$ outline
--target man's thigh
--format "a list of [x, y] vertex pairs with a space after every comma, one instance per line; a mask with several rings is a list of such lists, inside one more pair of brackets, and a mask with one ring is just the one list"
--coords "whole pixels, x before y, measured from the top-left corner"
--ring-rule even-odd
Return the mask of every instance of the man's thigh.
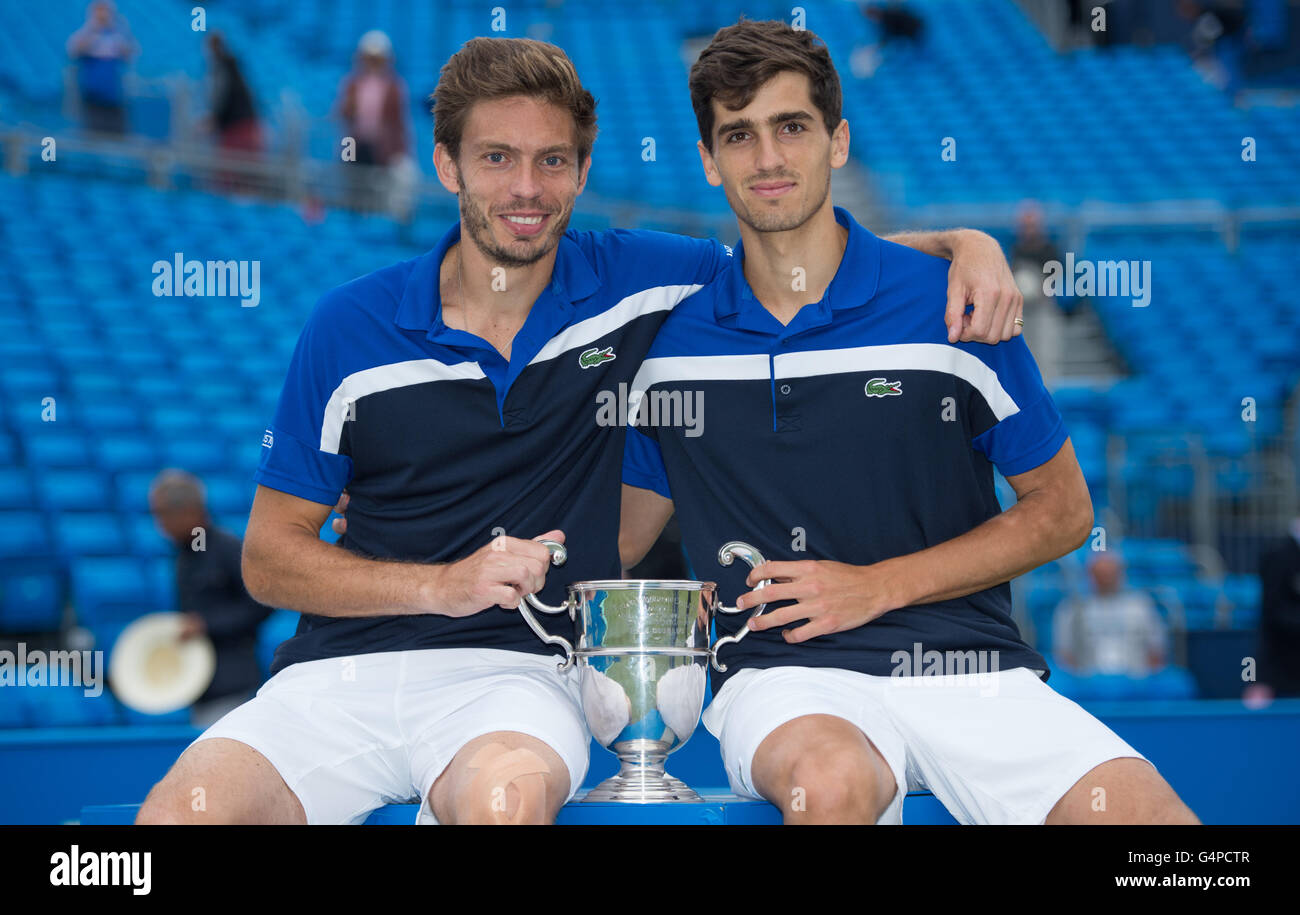
[[1199, 820], [1152, 765], [1144, 759], [1125, 757], [1108, 760], [1093, 768], [1058, 801], [1046, 819], [1047, 824], [1082, 825], [1086, 824], [1199, 825]]
[[405, 802], [416, 798], [419, 791], [412, 786], [405, 741], [393, 709], [403, 667], [403, 652], [388, 652], [302, 662], [282, 670], [259, 690], [257, 696], [230, 712], [202, 734], [186, 753], [199, 752], [209, 743], [242, 744], [266, 761], [291, 792], [309, 824], [355, 824], [364, 822], [371, 811], [387, 803]]
[[419, 677], [419, 687], [403, 693], [402, 727], [411, 738], [411, 770], [413, 781], [424, 797], [417, 823], [512, 822], [550, 822], [583, 781], [588, 765], [590, 735], [581, 711], [576, 672], [558, 673], [554, 657], [490, 649], [473, 649], [458, 654], [454, 679], [419, 675], [421, 659], [413, 658], [407, 677]]
[[705, 711], [704, 724], [719, 740], [730, 785], [738, 795], [763, 797], [781, 808], [788, 821], [806, 818], [822, 821], [846, 814], [855, 822], [901, 823], [902, 799], [906, 792], [906, 752], [901, 740], [873, 695], [877, 691], [865, 676], [832, 668], [781, 667], [740, 671], [732, 677]]
[[893, 678], [885, 686], [884, 701], [899, 732], [903, 735], [916, 782], [929, 788], [960, 823], [1043, 824], [1054, 806], [1083, 776], [1104, 763], [1128, 757], [1151, 769], [1144, 757], [1085, 709], [1059, 694], [1026, 667], [964, 676]]
[[307, 821], [301, 804], [269, 760], [251, 747], [231, 739], [214, 738], [192, 744], [150, 793], [137, 816], [136, 823], [143, 825], [172, 824], [241, 824], [304, 825]]

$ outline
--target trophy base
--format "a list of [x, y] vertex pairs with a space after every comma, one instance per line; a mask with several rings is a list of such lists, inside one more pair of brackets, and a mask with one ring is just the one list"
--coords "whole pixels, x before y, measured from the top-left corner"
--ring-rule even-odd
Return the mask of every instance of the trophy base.
[[693, 803], [702, 802], [702, 798], [683, 782], [660, 770], [644, 770], [628, 772], [626, 770], [605, 780], [586, 794], [583, 799], [583, 803], [607, 802], [630, 803], [670, 803], [674, 802]]

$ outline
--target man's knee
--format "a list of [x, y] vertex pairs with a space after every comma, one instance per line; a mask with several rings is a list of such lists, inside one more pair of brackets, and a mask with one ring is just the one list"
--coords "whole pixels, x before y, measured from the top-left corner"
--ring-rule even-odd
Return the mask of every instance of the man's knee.
[[511, 746], [501, 741], [491, 741], [471, 749], [454, 803], [457, 823], [509, 825], [550, 823], [567, 795], [569, 778], [567, 770], [552, 751], [550, 760], [529, 746]]
[[875, 823], [894, 794], [892, 773], [878, 771], [868, 747], [838, 743], [801, 753], [790, 768], [786, 788], [787, 799], [781, 806], [788, 819], [829, 822]]
[[752, 765], [755, 786], [763, 796], [781, 808], [787, 822], [835, 822], [874, 823], [893, 798], [896, 788], [893, 774], [879, 752], [860, 729], [843, 719], [827, 715], [815, 715], [792, 720], [773, 731], [760, 745]]
[[272, 823], [303, 824], [306, 819], [301, 803], [267, 759], [251, 747], [234, 740], [216, 738], [202, 741], [188, 748], [164, 778], [152, 789], [139, 810], [135, 821], [137, 825]]
[[165, 789], [165, 779], [152, 789], [139, 809], [134, 821], [135, 825], [189, 825], [197, 822], [188, 805], [174, 792]]
[[179, 761], [158, 784], [152, 788], [139, 810], [135, 819], [135, 825], [187, 825], [218, 822], [207, 816], [207, 792], [202, 778], [187, 777], [184, 773], [189, 767], [183, 767]]

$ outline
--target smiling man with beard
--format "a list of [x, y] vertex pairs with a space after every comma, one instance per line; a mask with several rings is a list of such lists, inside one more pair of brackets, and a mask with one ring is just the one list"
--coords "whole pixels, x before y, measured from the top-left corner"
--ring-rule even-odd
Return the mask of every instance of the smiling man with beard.
[[[516, 611], [523, 594], [558, 603], [568, 581], [617, 577], [620, 474], [625, 428], [596, 422], [597, 395], [629, 383], [667, 312], [726, 269], [731, 251], [717, 242], [646, 231], [568, 232], [569, 219], [587, 178], [596, 130], [594, 102], [561, 49], [528, 39], [471, 40], [444, 66], [435, 96], [435, 164], [440, 182], [459, 197], [461, 218], [429, 253], [349, 282], [325, 295], [308, 320], [293, 356], [274, 421], [266, 432], [243, 558], [244, 580], [255, 599], [303, 613], [296, 635], [279, 646], [268, 683], [194, 742], [143, 805], [137, 822], [357, 823], [384, 803], [421, 800], [421, 823], [550, 823], [585, 775], [589, 742], [573, 677], [557, 673], [553, 649], [538, 639]], [[955, 246], [952, 334], [997, 340], [1009, 334], [1018, 301], [997, 244], [978, 232], [909, 237], [938, 252]], [[319, 540], [319, 529], [346, 486], [350, 498], [347, 534], [336, 545]], [[547, 575], [548, 551], [536, 538], [567, 538], [565, 576]], [[204, 788], [205, 810], [190, 806], [197, 787]], [[962, 317], [971, 296], [976, 313]]]

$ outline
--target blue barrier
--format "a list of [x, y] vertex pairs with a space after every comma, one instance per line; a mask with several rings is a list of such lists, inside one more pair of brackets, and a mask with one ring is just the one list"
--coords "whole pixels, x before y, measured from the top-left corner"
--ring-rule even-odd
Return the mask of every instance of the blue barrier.
[[[1204, 822], [1222, 824], [1300, 824], [1300, 784], [1294, 776], [1294, 760], [1300, 757], [1300, 700], [1279, 700], [1262, 709], [1248, 709], [1235, 699], [1179, 702], [1086, 704], [1088, 709], [1154, 763], [1182, 798]], [[0, 824], [60, 823], [79, 820], [82, 809], [94, 805], [138, 804], [198, 732], [180, 725], [0, 731]], [[716, 740], [701, 727], [691, 741], [669, 759], [669, 772], [700, 789], [725, 784]], [[614, 771], [616, 762], [607, 751], [593, 746], [590, 768], [583, 787], [590, 787]], [[925, 811], [943, 810], [932, 797], [909, 796], [904, 812], [904, 822], [934, 822]]]

